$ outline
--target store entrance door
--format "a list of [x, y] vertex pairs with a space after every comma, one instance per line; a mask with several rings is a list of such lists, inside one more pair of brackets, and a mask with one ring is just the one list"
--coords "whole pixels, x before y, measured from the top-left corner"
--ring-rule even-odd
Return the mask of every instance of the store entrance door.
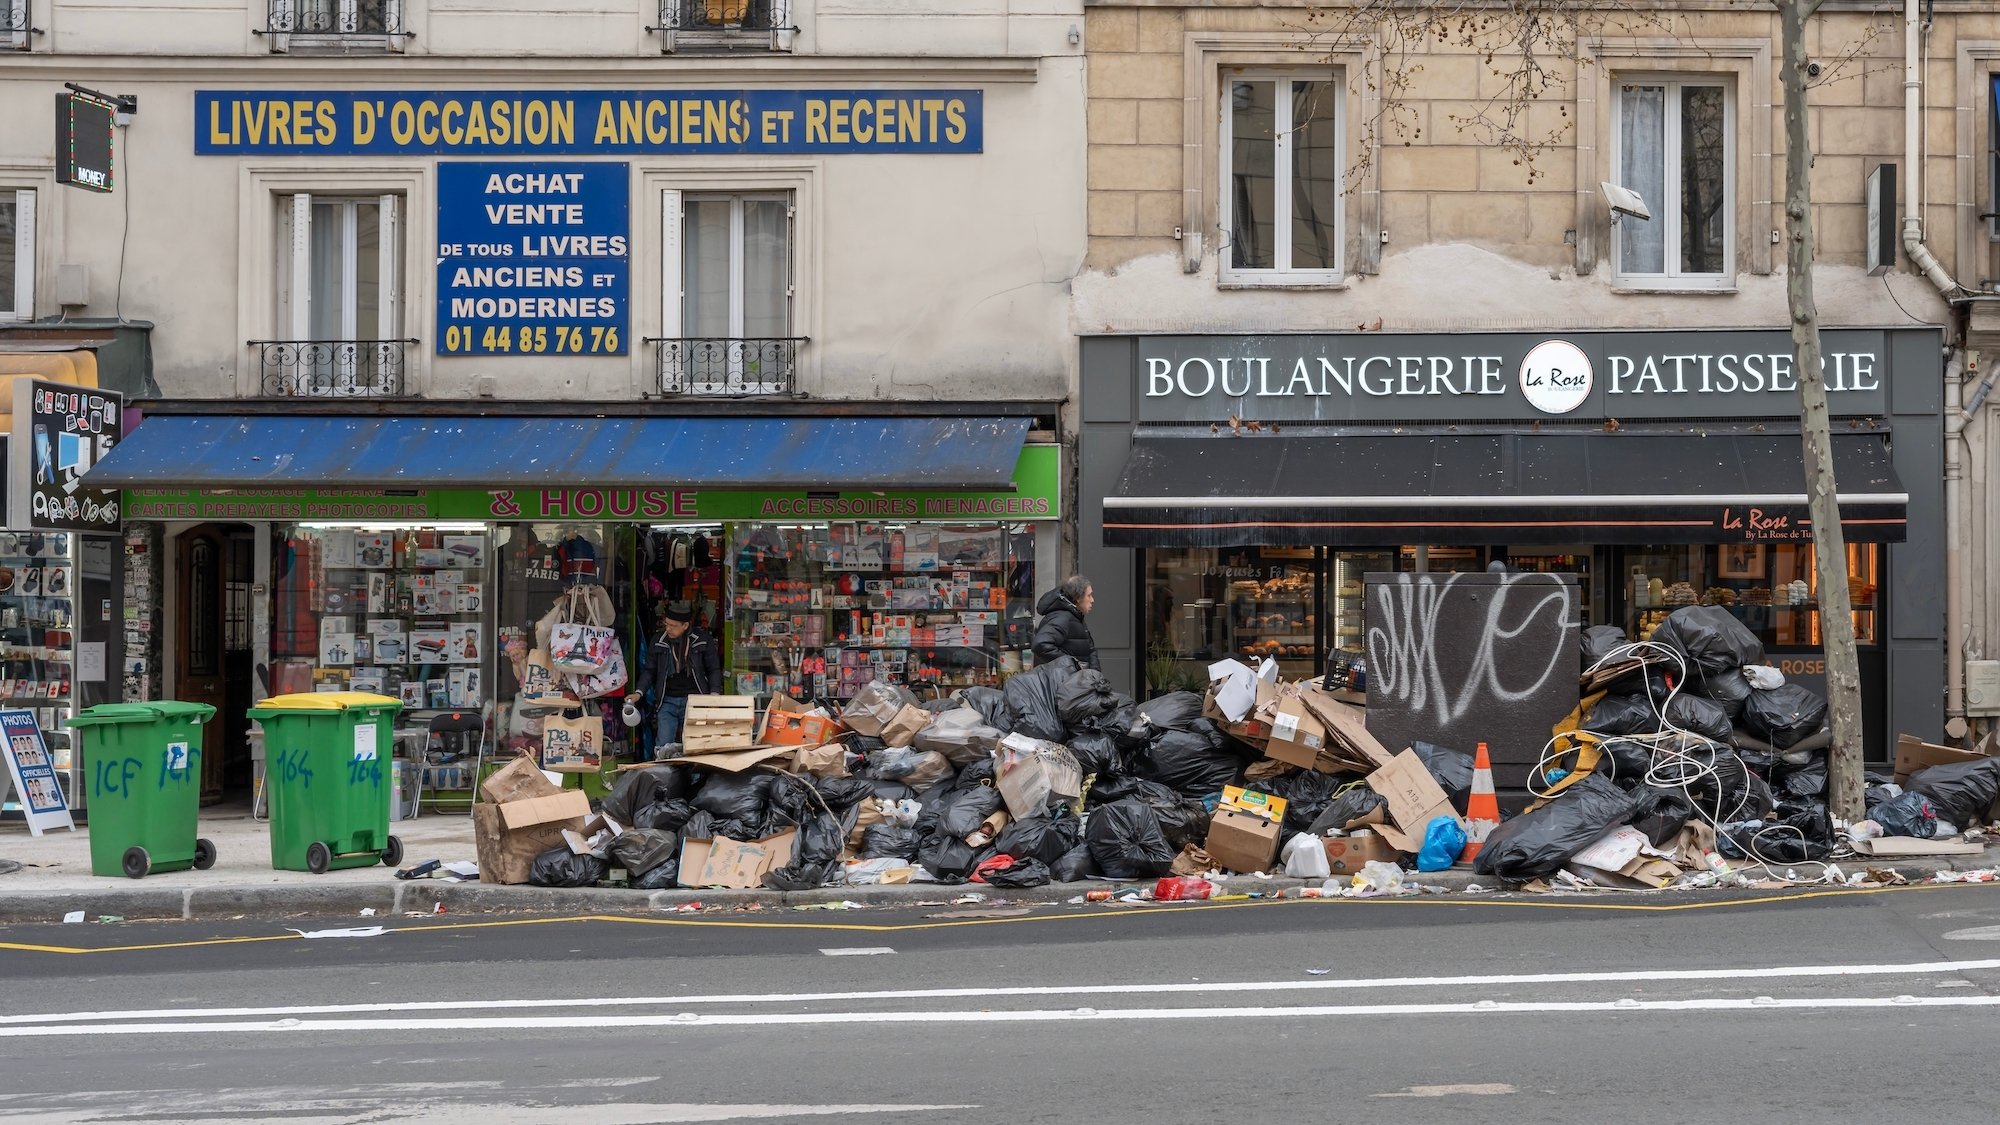
[[249, 595], [254, 554], [253, 529], [242, 524], [205, 524], [180, 533], [173, 542], [177, 577], [174, 695], [182, 701], [212, 704], [217, 710], [203, 731], [202, 801], [206, 804], [222, 801], [234, 791], [247, 791], [250, 779], [246, 713], [251, 701]]

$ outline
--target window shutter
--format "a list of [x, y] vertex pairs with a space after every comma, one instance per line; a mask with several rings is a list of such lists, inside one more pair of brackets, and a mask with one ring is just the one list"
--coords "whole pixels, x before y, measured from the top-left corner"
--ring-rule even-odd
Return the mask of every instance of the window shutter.
[[683, 294], [682, 248], [683, 205], [682, 191], [669, 189], [662, 192], [661, 233], [660, 247], [662, 312], [660, 326], [660, 336], [670, 340], [682, 336]]
[[13, 307], [9, 311], [20, 320], [32, 320], [35, 312], [36, 246], [36, 193], [31, 190], [19, 190], [14, 193], [15, 211], [15, 248], [16, 252]]
[[312, 197], [304, 192], [290, 196], [290, 240], [288, 261], [290, 286], [289, 333], [292, 340], [310, 339], [312, 293], [310, 274]]
[[401, 287], [399, 272], [400, 219], [399, 208], [400, 197], [391, 193], [379, 196], [378, 269], [378, 296], [377, 325], [384, 341], [400, 337], [400, 316]]

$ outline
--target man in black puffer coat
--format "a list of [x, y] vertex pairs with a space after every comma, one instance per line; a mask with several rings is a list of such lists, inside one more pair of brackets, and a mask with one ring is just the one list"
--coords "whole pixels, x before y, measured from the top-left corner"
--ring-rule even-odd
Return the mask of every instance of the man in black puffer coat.
[[1040, 600], [1035, 609], [1043, 615], [1034, 635], [1033, 651], [1038, 664], [1052, 661], [1063, 655], [1072, 656], [1087, 667], [1099, 669], [1100, 663], [1093, 639], [1084, 618], [1093, 606], [1094, 594], [1091, 582], [1079, 575], [1070, 577]]

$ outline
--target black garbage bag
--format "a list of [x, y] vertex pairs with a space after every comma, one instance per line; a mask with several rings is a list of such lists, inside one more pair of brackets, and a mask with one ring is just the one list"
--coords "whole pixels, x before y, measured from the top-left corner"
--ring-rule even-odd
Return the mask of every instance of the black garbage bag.
[[740, 773], [716, 773], [707, 780], [690, 800], [698, 810], [709, 812], [719, 821], [731, 821], [755, 826], [763, 823], [777, 775], [755, 771], [747, 771]]
[[998, 854], [1036, 859], [1052, 866], [1065, 854], [1082, 842], [1082, 821], [1060, 806], [1056, 806], [1044, 813], [1010, 822], [992, 841]]
[[873, 781], [856, 778], [815, 778], [812, 783], [820, 798], [834, 813], [844, 815], [855, 810], [865, 802], [875, 798], [877, 790]]
[[650, 803], [638, 809], [629, 823], [633, 828], [656, 830], [679, 833], [699, 811], [686, 799], [672, 799]]
[[825, 885], [832, 872], [833, 863], [804, 863], [795, 860], [792, 864], [769, 871], [764, 875], [763, 886], [782, 891], [797, 891], [815, 889]]
[[1056, 700], [1058, 715], [1067, 727], [1077, 727], [1113, 710], [1118, 706], [1118, 701], [1109, 683], [1099, 670], [1083, 667], [1063, 683], [1058, 690]]
[[1089, 846], [1080, 844], [1066, 853], [1050, 866], [1053, 881], [1063, 883], [1082, 881], [1092, 878], [1095, 869]]
[[622, 773], [611, 791], [602, 801], [601, 810], [604, 815], [624, 825], [632, 825], [639, 810], [654, 802], [685, 798], [695, 787], [699, 772], [678, 762], [655, 765]]
[[1417, 753], [1436, 782], [1446, 792], [1459, 815], [1465, 815], [1468, 806], [1475, 768], [1475, 760], [1473, 755], [1417, 740], [1410, 747]]
[[1070, 733], [1066, 744], [1078, 761], [1082, 776], [1103, 775], [1115, 770], [1119, 761], [1119, 750], [1117, 740], [1110, 734], [1088, 729], [1079, 729]]
[[1929, 799], [1921, 793], [1906, 792], [1867, 810], [1867, 818], [1874, 821], [1882, 827], [1884, 835], [1913, 837], [1923, 839], [1934, 838], [1938, 816]]
[[1744, 666], [1764, 662], [1762, 642], [1729, 609], [1719, 606], [1687, 606], [1674, 610], [1655, 630], [1649, 639], [1679, 651], [1687, 662], [1688, 678], [1737, 670]]
[[1076, 674], [1080, 666], [1073, 657], [1063, 656], [1054, 661], [1036, 665], [1032, 670], [1009, 677], [1004, 686], [1004, 701], [1013, 718], [1010, 731], [1059, 743], [1064, 736], [1064, 725], [1058, 708], [1057, 697], [1063, 685]]
[[862, 779], [869, 783], [874, 799], [895, 802], [908, 799], [916, 799], [920, 796], [919, 791], [903, 782], [877, 779]]
[[1547, 805], [1501, 824], [1491, 833], [1475, 861], [1475, 872], [1513, 882], [1523, 882], [1553, 874], [1575, 855], [1614, 828], [1627, 824], [1639, 804], [1639, 797], [1594, 774], [1565, 790]]
[[1128, 702], [1088, 723], [1086, 728], [1110, 735], [1121, 750], [1130, 751], [1143, 746], [1146, 741], [1144, 724], [1140, 720], [1139, 705]]
[[1093, 809], [1100, 806], [1135, 797], [1152, 801], [1172, 801], [1179, 796], [1170, 788], [1156, 781], [1129, 774], [1120, 774], [1105, 778], [1101, 778], [1092, 787], [1086, 798], [1086, 806]]
[[1825, 754], [1815, 753], [1806, 764], [1797, 766], [1778, 761], [1767, 771], [1763, 771], [1785, 795], [1798, 798], [1821, 797], [1826, 793], [1829, 780], [1829, 765]]
[[919, 705], [922, 709], [928, 711], [934, 715], [957, 708], [961, 704], [956, 700], [949, 697], [944, 697], [921, 701]]
[[[981, 877], [986, 883], [997, 888], [1029, 888], [1047, 885], [1053, 881], [1050, 867], [1040, 859], [1016, 857], [1012, 865], [1002, 868], [989, 868]], [[1005, 851], [999, 855], [1009, 855]]]
[[713, 815], [705, 811], [698, 810], [683, 825], [680, 831], [684, 847], [687, 840], [712, 839], [717, 835], [716, 829], [719, 822]]
[[1190, 692], [1181, 691], [1166, 694], [1138, 705], [1133, 730], [1138, 737], [1149, 740], [1162, 730], [1189, 730], [1203, 720], [1203, 696]]
[[1780, 804], [1774, 818], [1749, 820], [1721, 825], [1717, 830], [1718, 848], [1725, 857], [1775, 865], [1825, 860], [1832, 854], [1834, 842], [1828, 808], [1818, 801], [1795, 804]]
[[1281, 827], [1281, 842], [1289, 842], [1291, 837], [1307, 830], [1332, 801], [1334, 792], [1345, 783], [1337, 777], [1312, 770], [1298, 770], [1287, 774], [1261, 780], [1248, 787], [1252, 790], [1266, 793], [1286, 799], [1287, 804]]
[[559, 845], [537, 855], [531, 863], [529, 881], [532, 885], [547, 887], [592, 887], [605, 877], [609, 867], [606, 861], [593, 855], [573, 853], [567, 845]]
[[1977, 761], [1937, 765], [1919, 771], [1911, 776], [1906, 786], [1909, 791], [1921, 794], [1930, 800], [1939, 817], [1962, 830], [1986, 823], [1995, 800], [2000, 797], [2000, 758], [1987, 758]]
[[1740, 670], [1731, 670], [1718, 673], [1701, 673], [1695, 677], [1696, 688], [1703, 697], [1719, 705], [1732, 723], [1741, 716], [1753, 689]]
[[1802, 842], [1804, 853], [1799, 860], [1785, 860], [1789, 862], [1826, 859], [1832, 852], [1836, 843], [1829, 807], [1824, 800], [1816, 798], [1779, 800], [1772, 815], [1772, 823], [1797, 830], [1798, 835], [1794, 839]]
[[679, 861], [677, 856], [666, 861], [643, 874], [633, 876], [629, 884], [633, 889], [648, 890], [657, 890], [672, 889], [678, 885]]
[[996, 788], [980, 785], [955, 788], [936, 804], [927, 807], [917, 822], [918, 831], [927, 837], [935, 833], [961, 839], [975, 832], [985, 820], [1003, 807], [1003, 797]]
[[997, 853], [990, 844], [982, 848], [974, 848], [959, 838], [939, 835], [926, 838], [919, 852], [918, 861], [934, 878], [947, 883], [963, 883], [980, 863]]
[[611, 861], [624, 868], [635, 877], [641, 875], [670, 860], [675, 856], [679, 845], [679, 837], [676, 831], [633, 828], [622, 833], [613, 840], [608, 849]]
[[1364, 784], [1357, 784], [1336, 796], [1307, 829], [1312, 835], [1323, 835], [1330, 830], [1346, 830], [1348, 826], [1377, 809], [1386, 809], [1387, 800]]
[[1798, 684], [1788, 682], [1775, 689], [1765, 690], [1752, 689], [1741, 716], [1744, 727], [1780, 751], [1785, 751], [1814, 734], [1827, 719], [1828, 705], [1824, 698]]
[[1689, 820], [1698, 815], [1694, 804], [1682, 790], [1643, 786], [1636, 791], [1638, 802], [1629, 821], [1630, 826], [1645, 834], [1654, 847], [1665, 847], [1672, 843]]
[[1722, 705], [1704, 696], [1684, 692], [1674, 696], [1665, 706], [1665, 726], [1693, 733], [1718, 743], [1728, 744], [1733, 734], [1733, 727], [1729, 716]]
[[1614, 738], [1597, 745], [1605, 760], [1596, 767], [1597, 772], [1606, 774], [1620, 786], [1629, 789], [1642, 784], [1653, 762], [1653, 746], [1647, 742], [1624, 738]]
[[1089, 816], [1086, 839], [1095, 868], [1111, 879], [1135, 879], [1156, 878], [1168, 874], [1179, 849], [1169, 844], [1154, 809], [1139, 800], [1124, 800], [1100, 807]]
[[1013, 715], [1006, 702], [1004, 693], [1001, 689], [986, 687], [967, 687], [955, 693], [960, 704], [979, 710], [985, 724], [1003, 731], [1011, 731], [1013, 727]]
[[1900, 786], [1891, 789], [1887, 784], [1882, 785], [1870, 785], [1864, 791], [1864, 809], [1871, 809], [1901, 794]]
[[900, 827], [890, 823], [880, 823], [863, 830], [862, 839], [858, 854], [861, 859], [892, 858], [914, 860], [919, 852], [922, 838], [916, 829]]
[[1583, 630], [1580, 637], [1581, 661], [1582, 670], [1586, 671], [1606, 661], [1610, 655], [1628, 644], [1624, 631], [1617, 626], [1601, 625], [1589, 627]]
[[1767, 782], [1758, 774], [1752, 772], [1747, 774], [1745, 797], [1741, 805], [1736, 811], [1735, 816], [1745, 819], [1755, 819], [1767, 816], [1775, 806], [1775, 796]]
[[1593, 706], [1580, 725], [1580, 730], [1610, 737], [1656, 733], [1660, 728], [1660, 716], [1652, 702], [1642, 695], [1630, 696], [1607, 695]]
[[1151, 740], [1132, 763], [1141, 774], [1166, 785], [1185, 796], [1201, 799], [1220, 792], [1223, 787], [1241, 782], [1246, 763], [1209, 720], [1199, 720], [1187, 730], [1165, 730]]

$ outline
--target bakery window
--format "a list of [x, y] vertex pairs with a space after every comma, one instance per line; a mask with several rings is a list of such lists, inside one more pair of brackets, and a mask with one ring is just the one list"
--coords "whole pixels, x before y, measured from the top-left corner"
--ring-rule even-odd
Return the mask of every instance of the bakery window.
[[[1692, 604], [1727, 607], [1770, 648], [1818, 648], [1823, 642], [1814, 549], [1810, 544], [1743, 543], [1706, 546], [1641, 547], [1625, 549], [1623, 558], [1627, 632], [1634, 637], [1647, 637], [1672, 610]], [[1877, 645], [1881, 631], [1882, 555], [1878, 544], [1851, 544], [1846, 547], [1850, 613], [1858, 644]]]

